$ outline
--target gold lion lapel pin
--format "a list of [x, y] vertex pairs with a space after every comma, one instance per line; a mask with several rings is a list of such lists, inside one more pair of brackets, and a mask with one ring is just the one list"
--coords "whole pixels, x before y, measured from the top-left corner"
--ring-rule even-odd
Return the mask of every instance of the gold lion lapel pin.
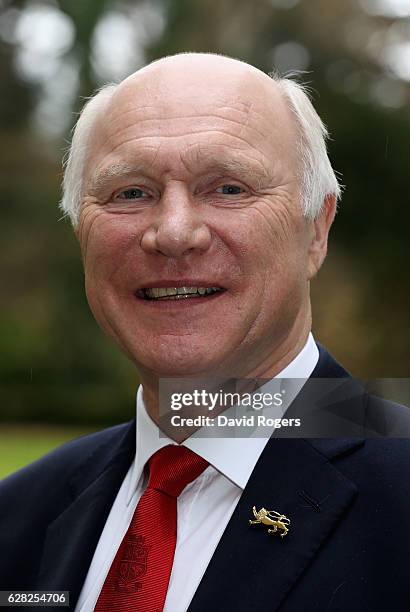
[[266, 510], [264, 507], [257, 511], [255, 505], [252, 510], [256, 520], [249, 520], [249, 524], [262, 524], [268, 526], [268, 534], [278, 534], [283, 539], [289, 531], [290, 523], [290, 519], [284, 515], [272, 510]]

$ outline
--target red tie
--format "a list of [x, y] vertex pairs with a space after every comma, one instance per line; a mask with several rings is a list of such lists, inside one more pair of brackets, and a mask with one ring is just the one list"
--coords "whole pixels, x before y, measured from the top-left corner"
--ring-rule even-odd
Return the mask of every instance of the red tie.
[[177, 529], [177, 498], [186, 486], [200, 475], [208, 465], [204, 459], [183, 446], [169, 445], [156, 452], [149, 461], [149, 478], [148, 485], [137, 506], [129, 527], [117, 552], [107, 576], [96, 605], [94, 612], [159, 612], [163, 610], [175, 552]]

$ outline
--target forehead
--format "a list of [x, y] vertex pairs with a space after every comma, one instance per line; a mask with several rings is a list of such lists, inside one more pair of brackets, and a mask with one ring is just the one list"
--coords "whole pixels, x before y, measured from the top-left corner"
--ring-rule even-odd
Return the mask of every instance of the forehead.
[[92, 137], [91, 152], [97, 158], [108, 157], [131, 157], [136, 154], [153, 158], [158, 155], [158, 149], [168, 154], [185, 152], [187, 163], [195, 165], [199, 149], [211, 159], [213, 155], [212, 146], [219, 151], [224, 150], [231, 155], [253, 155], [286, 160], [293, 155], [297, 133], [294, 119], [277, 85], [267, 75], [253, 73], [246, 69], [234, 70], [226, 69], [199, 70], [161, 67], [156, 70], [142, 71], [124, 82], [117, 89], [104, 112], [104, 116], [97, 118]]

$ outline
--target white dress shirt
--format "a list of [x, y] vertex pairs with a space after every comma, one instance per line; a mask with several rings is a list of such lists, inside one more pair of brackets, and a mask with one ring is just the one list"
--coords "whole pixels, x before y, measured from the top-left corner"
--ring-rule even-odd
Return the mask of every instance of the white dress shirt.
[[[185, 612], [189, 605], [234, 510], [269, 437], [227, 438], [197, 437], [193, 435], [182, 443], [208, 461], [210, 465], [200, 476], [186, 487], [177, 500], [178, 517], [176, 550], [165, 604], [164, 612]], [[128, 528], [139, 500], [147, 485], [147, 479], [144, 473], [144, 465], [156, 451], [169, 444], [176, 444], [171, 439], [159, 436], [158, 428], [148, 415], [143, 400], [143, 391], [141, 385], [137, 393], [136, 454], [114, 502], [97, 546], [74, 612], [92, 612], [118, 548]], [[292, 362], [274, 378], [308, 379], [318, 360], [319, 353], [313, 338], [310, 333], [305, 346]]]

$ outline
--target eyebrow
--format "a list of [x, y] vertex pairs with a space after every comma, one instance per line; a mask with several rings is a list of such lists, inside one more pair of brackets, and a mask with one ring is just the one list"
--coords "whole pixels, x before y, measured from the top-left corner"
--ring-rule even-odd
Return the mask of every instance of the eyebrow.
[[250, 176], [257, 181], [259, 187], [267, 182], [272, 180], [272, 176], [264, 165], [259, 160], [254, 160], [243, 153], [232, 155], [226, 153], [217, 155], [207, 147], [197, 145], [185, 153], [183, 160], [186, 166], [191, 172], [196, 173], [200, 172], [205, 173], [211, 170], [219, 172], [223, 174], [228, 173], [232, 173], [239, 177], [246, 176]]
[[237, 177], [246, 176], [251, 176], [260, 183], [266, 182], [267, 179], [271, 178], [268, 172], [260, 164], [256, 164], [243, 159], [227, 159], [225, 160], [217, 160], [211, 164], [207, 164], [207, 167], [222, 174], [231, 174], [239, 176]]
[[116, 179], [134, 176], [143, 173], [143, 165], [137, 166], [124, 163], [119, 163], [117, 164], [113, 164], [98, 171], [87, 181], [87, 188], [92, 193], [97, 193], [103, 191]]
[[[203, 150], [199, 150], [195, 148], [184, 155], [183, 163], [194, 174], [204, 174], [211, 172], [216, 172], [220, 174], [233, 174], [239, 177], [244, 176], [250, 176], [257, 182], [257, 186], [260, 187], [273, 178], [260, 162], [248, 160], [243, 154], [239, 157], [216, 156], [210, 152], [204, 154]], [[110, 186], [112, 182], [118, 179], [139, 175], [146, 174], [146, 169], [143, 164], [137, 165], [122, 163], [116, 163], [97, 171], [87, 182], [87, 189], [93, 194], [102, 192]]]

